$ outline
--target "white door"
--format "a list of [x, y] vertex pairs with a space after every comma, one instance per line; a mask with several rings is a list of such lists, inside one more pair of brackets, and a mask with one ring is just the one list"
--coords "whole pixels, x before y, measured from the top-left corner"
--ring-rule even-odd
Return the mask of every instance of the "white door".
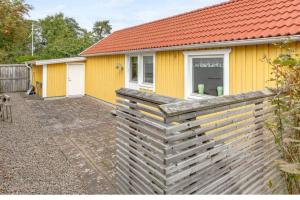
[[68, 64], [67, 77], [67, 96], [83, 96], [84, 94], [84, 66], [85, 68], [84, 64]]

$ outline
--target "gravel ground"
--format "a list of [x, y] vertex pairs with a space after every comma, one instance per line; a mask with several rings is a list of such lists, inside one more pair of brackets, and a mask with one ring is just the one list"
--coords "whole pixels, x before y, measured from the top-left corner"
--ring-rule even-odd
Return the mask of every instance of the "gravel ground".
[[0, 193], [5, 194], [90, 194], [87, 186], [81, 179], [76, 165], [72, 165], [68, 157], [64, 154], [59, 145], [49, 134], [49, 133], [32, 113], [32, 109], [28, 103], [18, 94], [10, 94], [13, 102], [13, 123], [3, 122], [0, 121]]

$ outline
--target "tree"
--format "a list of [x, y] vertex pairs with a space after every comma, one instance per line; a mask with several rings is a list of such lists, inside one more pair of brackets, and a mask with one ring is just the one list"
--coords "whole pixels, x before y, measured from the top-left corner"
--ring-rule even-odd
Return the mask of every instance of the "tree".
[[16, 61], [16, 57], [26, 54], [28, 51], [28, 47], [30, 40], [28, 37], [30, 33], [30, 21], [26, 20], [25, 17], [28, 13], [30, 11], [31, 7], [22, 0], [1, 0], [0, 3], [0, 63], [12, 63]]
[[66, 17], [61, 13], [55, 15], [47, 17], [38, 21], [36, 27], [36, 40], [35, 44], [37, 57], [40, 59], [45, 59], [56, 58], [77, 56], [78, 54], [92, 44], [93, 42], [91, 35], [91, 33], [89, 33], [84, 29], [80, 27], [76, 20], [72, 18]]
[[[109, 34], [110, 34], [112, 28], [108, 21], [102, 21], [96, 22], [93, 31], [89, 32], [79, 26], [75, 19], [68, 17], [66, 17], [61, 13], [41, 19], [37, 21], [29, 20], [25, 19], [26, 16], [32, 8], [22, 0], [0, 0], [0, 63], [12, 63], [19, 62], [19, 63], [35, 59], [47, 59], [76, 56], [85, 49], [93, 44], [97, 40], [101, 39]], [[34, 34], [34, 56], [31, 56], [31, 33]], [[34, 26], [34, 31], [32, 32], [32, 23]]]
[[94, 40], [97, 41], [101, 40], [102, 39], [111, 33], [112, 28], [110, 24], [109, 20], [106, 20], [102, 21], [98, 21], [94, 23], [93, 30]]

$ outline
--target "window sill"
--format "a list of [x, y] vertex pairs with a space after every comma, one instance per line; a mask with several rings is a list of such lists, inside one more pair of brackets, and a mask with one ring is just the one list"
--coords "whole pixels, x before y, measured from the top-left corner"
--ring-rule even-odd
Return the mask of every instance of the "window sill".
[[194, 94], [190, 94], [192, 95], [188, 96], [188, 100], [203, 100], [216, 98], [217, 96], [206, 95]]
[[139, 85], [140, 90], [141, 89], [150, 90], [154, 91], [154, 84], [142, 83], [140, 84]]
[[154, 92], [155, 90], [154, 84], [140, 83], [140, 84], [136, 82], [130, 81], [128, 87], [129, 88], [137, 90], [143, 89], [145, 90], [149, 90]]

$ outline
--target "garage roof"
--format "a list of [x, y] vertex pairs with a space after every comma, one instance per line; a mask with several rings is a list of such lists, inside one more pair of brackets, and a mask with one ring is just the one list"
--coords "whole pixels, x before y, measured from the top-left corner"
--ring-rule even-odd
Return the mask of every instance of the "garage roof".
[[209, 43], [252, 39], [296, 35], [300, 33], [300, 0], [230, 0], [230, 1], [205, 8], [167, 18], [136, 26], [117, 31], [92, 46], [81, 53], [81, 55], [113, 54], [119, 52], [168, 47], [174, 47], [178, 46]]
[[41, 60], [27, 62], [27, 64], [41, 65], [52, 64], [64, 63], [79, 62], [84, 61], [87, 59], [84, 57], [73, 57], [69, 58], [61, 58], [57, 59]]

